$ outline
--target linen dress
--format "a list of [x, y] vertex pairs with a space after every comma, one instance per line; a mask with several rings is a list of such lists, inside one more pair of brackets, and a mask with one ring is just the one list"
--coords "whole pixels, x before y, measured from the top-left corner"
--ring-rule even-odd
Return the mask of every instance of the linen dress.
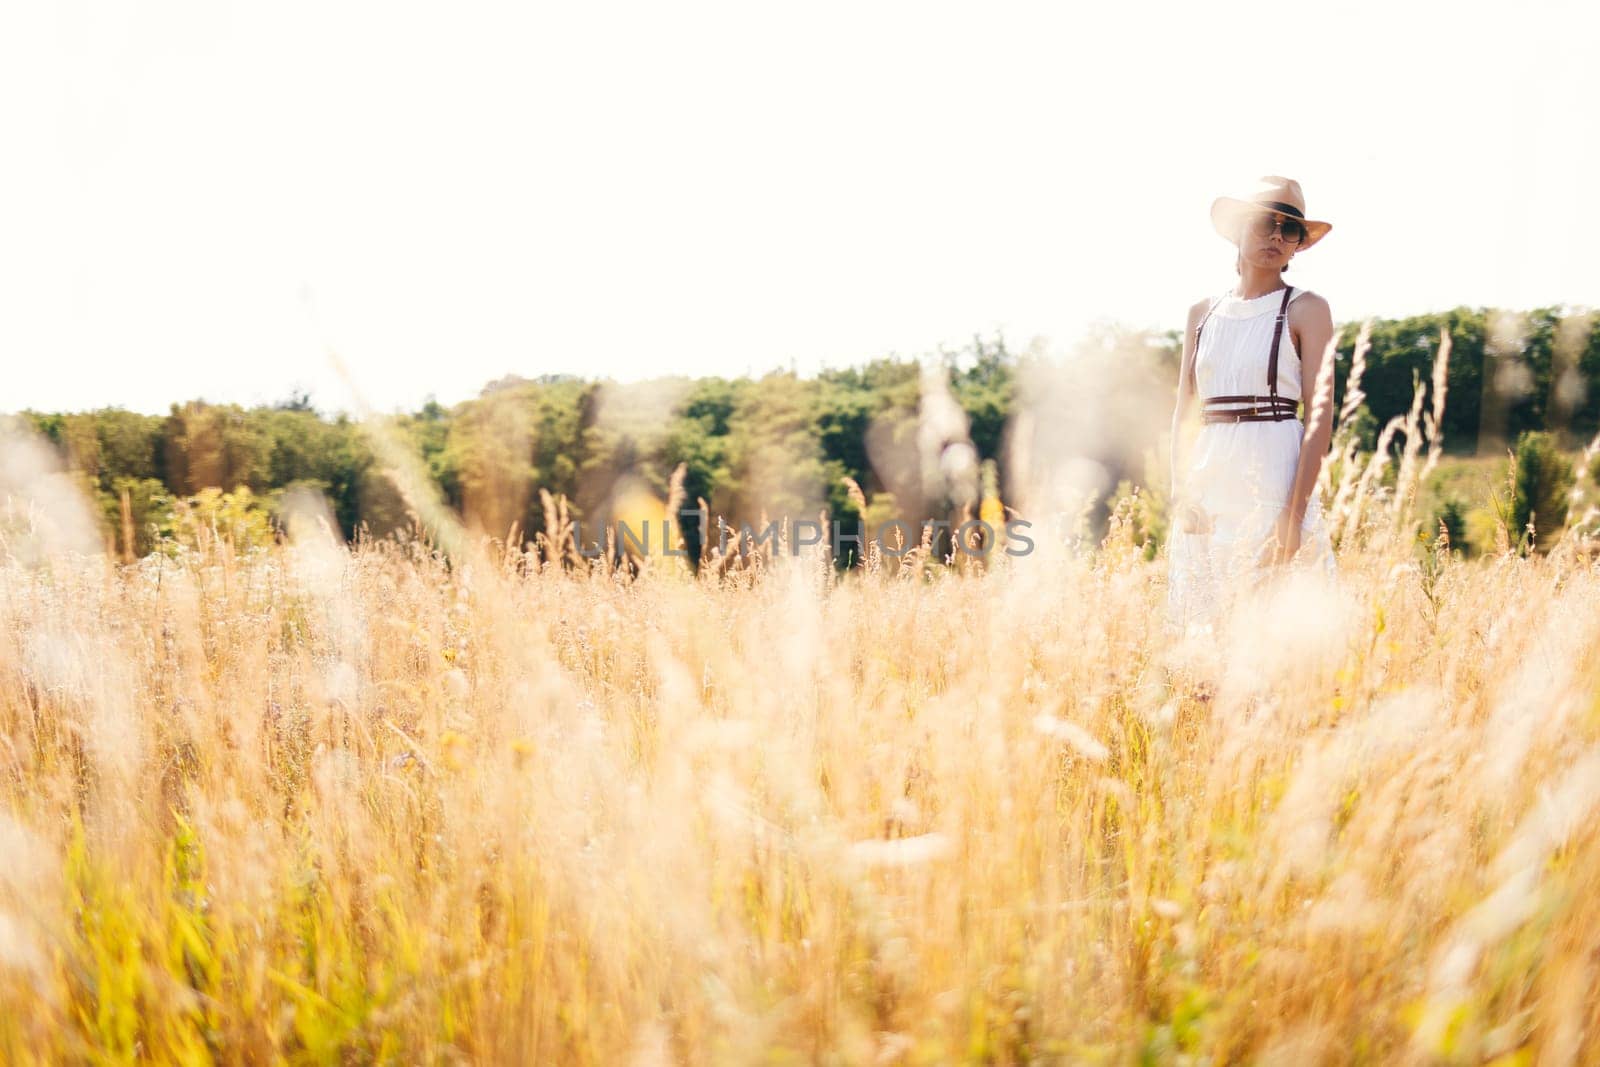
[[[1190, 497], [1210, 519], [1210, 532], [1182, 533], [1175, 513], [1169, 539], [1168, 628], [1179, 633], [1214, 632], [1230, 599], [1265, 575], [1258, 561], [1293, 488], [1304, 428], [1301, 417], [1278, 421], [1205, 423], [1201, 427], [1178, 476]], [[1268, 394], [1267, 374], [1275, 321], [1284, 296], [1282, 288], [1251, 300], [1230, 293], [1216, 302], [1202, 329], [1194, 367], [1197, 398]], [[1335, 577], [1336, 567], [1319, 496], [1314, 490], [1308, 499], [1301, 529], [1301, 547], [1292, 564]], [[1281, 335], [1277, 372], [1279, 396], [1302, 400], [1301, 363], [1288, 328]], [[1290, 295], [1290, 304], [1306, 292], [1297, 288]]]

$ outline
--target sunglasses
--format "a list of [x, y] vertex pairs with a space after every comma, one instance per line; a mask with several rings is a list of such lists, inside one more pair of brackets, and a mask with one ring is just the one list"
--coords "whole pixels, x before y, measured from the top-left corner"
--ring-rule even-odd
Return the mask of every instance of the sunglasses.
[[1285, 243], [1298, 246], [1304, 242], [1308, 232], [1299, 220], [1263, 212], [1252, 219], [1251, 229], [1254, 236], [1264, 239], [1270, 238], [1274, 232], [1281, 232]]

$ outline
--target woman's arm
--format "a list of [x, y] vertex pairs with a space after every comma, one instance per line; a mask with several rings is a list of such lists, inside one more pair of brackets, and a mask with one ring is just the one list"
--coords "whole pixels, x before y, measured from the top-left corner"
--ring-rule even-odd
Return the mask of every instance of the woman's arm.
[[[1318, 294], [1307, 292], [1291, 306], [1290, 324], [1301, 360], [1302, 395], [1305, 401], [1307, 415], [1296, 472], [1288, 503], [1291, 518], [1296, 530], [1303, 519], [1320, 471], [1321, 463], [1329, 447], [1332, 428], [1332, 344], [1334, 331], [1329, 304]], [[1325, 372], [1329, 374], [1328, 395], [1321, 404], [1317, 404], [1317, 392]]]

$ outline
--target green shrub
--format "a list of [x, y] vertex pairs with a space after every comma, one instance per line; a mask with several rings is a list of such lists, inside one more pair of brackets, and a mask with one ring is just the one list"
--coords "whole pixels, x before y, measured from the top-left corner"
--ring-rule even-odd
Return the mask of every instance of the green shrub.
[[1443, 527], [1452, 549], [1464, 553], [1468, 550], [1467, 531], [1467, 506], [1459, 497], [1449, 496], [1442, 501], [1427, 532], [1430, 538], [1437, 537], [1439, 529]]
[[142, 556], [152, 551], [158, 543], [175, 535], [178, 526], [173, 497], [159, 479], [118, 476], [113, 479], [110, 491], [100, 491], [96, 494], [106, 528], [112, 532], [112, 542], [124, 548], [122, 497], [125, 492], [129, 500], [129, 518], [133, 536], [133, 555]]
[[[1536, 543], [1548, 545], [1566, 522], [1568, 497], [1573, 485], [1573, 466], [1559, 450], [1553, 435], [1540, 431], [1528, 431], [1519, 436], [1515, 450], [1515, 481], [1509, 533], [1522, 552], [1532, 551]], [[1529, 538], [1527, 531], [1530, 521], [1534, 528], [1534, 538]]]

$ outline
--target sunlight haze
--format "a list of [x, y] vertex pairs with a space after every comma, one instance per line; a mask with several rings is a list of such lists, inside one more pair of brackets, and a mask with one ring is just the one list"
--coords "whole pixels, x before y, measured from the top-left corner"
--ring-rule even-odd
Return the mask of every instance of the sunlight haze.
[[188, 398], [271, 404], [303, 388], [323, 410], [352, 404], [327, 355], [336, 349], [367, 402], [379, 410], [466, 399], [496, 377], [563, 372], [620, 379], [814, 369], [961, 346], [975, 334], [1060, 351], [1097, 319], [1162, 330], [1180, 327], [1186, 306], [1233, 283], [1233, 254], [1206, 217], [1212, 198], [1269, 172], [1300, 180], [1311, 216], [1334, 222], [1330, 237], [1295, 261], [1287, 280], [1325, 294], [1338, 321], [1482, 305], [1526, 308], [1600, 300], [1600, 217], [1588, 205], [1600, 178], [1594, 123], [1596, 14], [1590, 5], [1135, 6], [577, 5], [90, 3], [10, 6], [0, 18], [0, 114], [11, 160], [4, 177], [0, 409], [83, 410], [112, 404], [151, 413]]

